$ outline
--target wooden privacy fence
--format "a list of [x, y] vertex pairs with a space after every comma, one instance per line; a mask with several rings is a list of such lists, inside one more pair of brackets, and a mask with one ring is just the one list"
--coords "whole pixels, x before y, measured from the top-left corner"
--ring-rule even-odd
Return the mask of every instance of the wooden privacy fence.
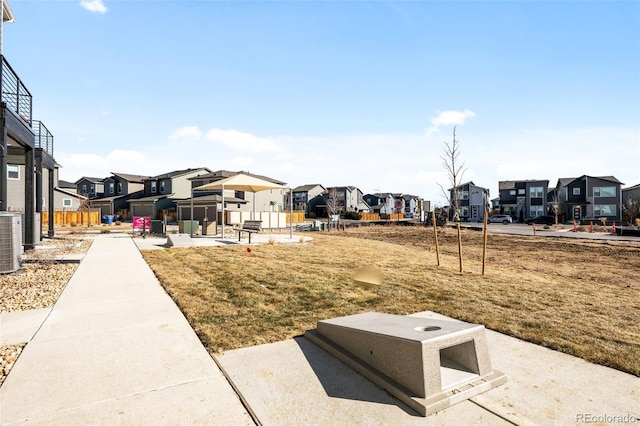
[[[60, 226], [76, 224], [77, 225], [86, 225], [99, 224], [101, 219], [100, 214], [100, 209], [88, 209], [90, 210], [76, 211], [67, 211], [69, 210], [54, 211], [53, 220], [54, 225]], [[44, 226], [49, 224], [49, 212], [44, 210], [41, 214], [41, 222]]]
[[[304, 223], [305, 219], [305, 212], [303, 211], [293, 211], [293, 223]], [[286, 222], [290, 224], [290, 212], [286, 212]]]
[[359, 220], [368, 221], [376, 221], [380, 220], [380, 215], [377, 213], [362, 213], [361, 215], [361, 219]]

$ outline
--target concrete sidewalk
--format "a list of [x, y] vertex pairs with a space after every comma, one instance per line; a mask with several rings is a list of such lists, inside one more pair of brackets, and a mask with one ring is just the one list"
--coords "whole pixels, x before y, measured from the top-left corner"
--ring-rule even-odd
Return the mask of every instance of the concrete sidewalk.
[[96, 239], [49, 315], [22, 353], [0, 389], [0, 424], [7, 425], [26, 422], [33, 424], [254, 424], [235, 393], [203, 346], [178, 308], [164, 291], [128, 235], [114, 236], [101, 236]]
[[[488, 425], [511, 424], [566, 424], [606, 422], [640, 424], [640, 378], [491, 331], [487, 335], [493, 367], [507, 374], [508, 383], [424, 418], [304, 338], [230, 351], [216, 357], [219, 367], [206, 351], [176, 305], [166, 294], [128, 235], [100, 235], [95, 241], [52, 310], [23, 315], [28, 324], [22, 336], [33, 336], [0, 389], [0, 424], [42, 424], [221, 425], [254, 424], [240, 397], [258, 422], [265, 425], [476, 424]], [[414, 314], [426, 320], [444, 317], [431, 312]], [[20, 318], [16, 317], [9, 327], [19, 331]], [[233, 387], [227, 382], [221, 368], [233, 383]]]

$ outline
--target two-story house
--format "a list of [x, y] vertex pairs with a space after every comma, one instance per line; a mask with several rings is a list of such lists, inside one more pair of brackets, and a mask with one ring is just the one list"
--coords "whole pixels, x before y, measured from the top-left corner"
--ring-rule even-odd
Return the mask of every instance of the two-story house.
[[522, 222], [527, 219], [547, 214], [547, 208], [548, 180], [518, 180], [516, 181], [499, 181], [499, 199], [500, 213], [511, 216], [514, 220]]
[[[33, 120], [32, 113], [32, 96], [30, 92], [11, 66], [0, 50], [1, 71], [0, 76], [1, 97], [0, 102], [0, 211], [22, 211], [23, 219], [22, 243], [25, 249], [31, 249], [41, 238], [40, 214], [43, 210], [43, 194], [47, 194], [49, 215], [52, 216], [54, 207], [53, 201], [54, 181], [53, 175], [56, 165], [53, 155], [53, 137], [41, 121]], [[16, 21], [7, 0], [2, 0], [2, 16], [0, 20], [0, 34], [3, 24]], [[53, 222], [48, 230], [49, 237], [54, 235]]]
[[327, 211], [326, 207], [329, 199], [332, 195], [335, 195], [336, 214], [342, 215], [347, 212], [355, 212], [366, 213], [370, 212], [370, 207], [364, 199], [362, 191], [358, 188], [354, 186], [343, 186], [339, 187], [329, 187], [323, 194], [324, 203], [317, 205], [317, 217], [327, 217]]
[[621, 182], [613, 176], [606, 176], [596, 177], [585, 175], [577, 178], [569, 179], [559, 179], [555, 189], [560, 205], [564, 206], [565, 220], [585, 221], [589, 220], [598, 221], [602, 218], [606, 218], [607, 223], [621, 222], [622, 216], [622, 199]]
[[372, 194], [367, 194], [363, 196], [364, 200], [370, 207], [371, 213], [378, 213], [384, 215], [388, 215], [396, 213], [396, 199], [392, 193], [376, 193]]
[[404, 201], [404, 216], [408, 218], [418, 218], [421, 216], [422, 208], [422, 201], [420, 197], [413, 195], [407, 194], [403, 194], [402, 197]]
[[293, 210], [301, 211], [305, 211], [305, 217], [313, 216], [316, 205], [322, 203], [322, 194], [326, 191], [325, 187], [319, 184], [305, 184], [297, 187], [293, 189]]
[[[449, 194], [451, 206], [456, 205], [454, 198], [456, 198], [459, 211], [458, 213], [461, 221], [466, 221], [479, 222], [484, 220], [484, 215], [489, 205], [489, 189], [478, 186], [471, 181], [457, 186], [455, 191], [453, 187], [449, 189]], [[451, 211], [452, 219], [455, 215], [455, 212]]]
[[76, 188], [76, 192], [81, 195], [90, 199], [96, 198], [100, 198], [104, 196], [104, 182], [105, 178], [89, 177], [83, 176], [75, 182]]
[[176, 201], [191, 198], [192, 183], [191, 178], [211, 172], [210, 170], [204, 167], [192, 169], [178, 170], [143, 179], [144, 184], [143, 197], [129, 200], [129, 207], [132, 216], [149, 216], [152, 220], [161, 218], [164, 213], [170, 214], [176, 217]]
[[111, 176], [102, 180], [103, 196], [99, 198], [91, 200], [91, 206], [95, 208], [99, 208], [101, 212], [101, 216], [110, 215], [119, 215], [124, 221], [131, 218], [129, 207], [130, 200], [141, 198], [144, 196], [144, 180], [150, 177], [147, 176], [112, 172]]

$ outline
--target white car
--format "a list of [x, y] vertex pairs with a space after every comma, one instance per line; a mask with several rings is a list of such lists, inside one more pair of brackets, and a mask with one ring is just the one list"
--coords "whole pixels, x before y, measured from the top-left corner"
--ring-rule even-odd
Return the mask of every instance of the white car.
[[488, 223], [500, 223], [507, 224], [512, 223], [512, 219], [510, 216], [506, 215], [495, 215], [488, 218]]

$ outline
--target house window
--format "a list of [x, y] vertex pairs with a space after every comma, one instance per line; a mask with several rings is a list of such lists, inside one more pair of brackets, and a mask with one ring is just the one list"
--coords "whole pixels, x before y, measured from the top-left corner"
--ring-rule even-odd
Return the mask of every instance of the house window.
[[514, 189], [509, 191], [509, 195], [514, 196], [516, 195], [516, 190]]
[[543, 206], [531, 206], [530, 209], [530, 217], [534, 217], [543, 215], [544, 214], [543, 210]]
[[240, 199], [245, 200], [245, 192], [243, 191], [235, 191], [235, 198], [236, 198]]
[[607, 216], [616, 216], [616, 205], [614, 204], [610, 204], [608, 205], [594, 205], [594, 217]]
[[157, 182], [155, 181], [151, 181], [150, 183], [150, 187], [151, 193], [156, 193], [157, 191]]
[[579, 196], [580, 194], [580, 188], [574, 188], [573, 187], [572, 192], [574, 196]]
[[90, 192], [92, 195], [95, 194], [95, 185], [91, 185], [90, 190]]
[[606, 187], [594, 187], [593, 191], [594, 195], [594, 197], [615, 197], [616, 195], [616, 190], [614, 186], [608, 186]]
[[16, 180], [20, 179], [20, 170], [19, 165], [9, 164], [7, 166], [7, 175], [8, 179]]
[[165, 191], [165, 181], [161, 181], [160, 184], [160, 193], [164, 193]]
[[87, 188], [86, 184], [83, 184], [82, 187], [81, 193], [86, 194], [87, 192]]
[[468, 191], [458, 191], [457, 194], [459, 200], [466, 200], [469, 198], [469, 194]]
[[117, 189], [117, 193], [119, 194], [123, 192], [123, 187], [121, 182], [118, 182]]
[[115, 190], [115, 186], [113, 182], [109, 183], [109, 193], [112, 194], [113, 194]]
[[467, 207], [461, 207], [460, 211], [461, 217], [468, 217], [469, 215], [469, 208]]
[[62, 204], [64, 208], [71, 208], [72, 206], [72, 199], [65, 198], [62, 200]]
[[525, 190], [523, 187], [522, 189], [518, 189], [517, 191], [518, 195], [525, 195]]
[[542, 198], [543, 196], [543, 187], [530, 187], [530, 198]]

